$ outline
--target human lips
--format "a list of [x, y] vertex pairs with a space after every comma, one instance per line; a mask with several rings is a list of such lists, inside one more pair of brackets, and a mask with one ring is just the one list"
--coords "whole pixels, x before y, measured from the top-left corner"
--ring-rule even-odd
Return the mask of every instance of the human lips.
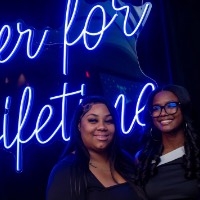
[[161, 125], [168, 125], [174, 120], [170, 119], [166, 119], [168, 120], [162, 120], [160, 121]]
[[103, 141], [103, 140], [107, 140], [109, 136], [108, 134], [97, 134], [99, 135], [94, 135], [97, 139]]

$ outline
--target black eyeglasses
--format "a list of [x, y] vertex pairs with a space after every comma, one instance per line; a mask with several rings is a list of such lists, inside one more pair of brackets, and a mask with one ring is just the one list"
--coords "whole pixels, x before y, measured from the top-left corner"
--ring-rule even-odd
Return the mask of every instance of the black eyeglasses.
[[180, 102], [171, 102], [167, 103], [163, 106], [157, 105], [153, 105], [153, 106], [150, 111], [151, 116], [154, 118], [158, 117], [160, 116], [163, 109], [164, 109], [167, 114], [170, 115], [175, 114], [178, 110], [179, 105], [180, 107]]

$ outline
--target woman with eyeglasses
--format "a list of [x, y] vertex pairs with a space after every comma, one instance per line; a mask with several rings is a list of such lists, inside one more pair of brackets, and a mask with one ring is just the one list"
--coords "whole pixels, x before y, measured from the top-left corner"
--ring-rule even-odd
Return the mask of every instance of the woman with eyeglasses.
[[188, 91], [181, 86], [175, 85], [166, 85], [166, 86], [155, 89], [150, 95], [147, 101], [144, 112], [144, 118], [145, 126], [141, 141], [142, 149], [136, 154], [137, 176], [137, 181], [139, 185], [143, 187], [148, 199], [157, 200], [200, 199], [200, 146], [199, 133], [195, 130], [192, 118], [191, 100]]

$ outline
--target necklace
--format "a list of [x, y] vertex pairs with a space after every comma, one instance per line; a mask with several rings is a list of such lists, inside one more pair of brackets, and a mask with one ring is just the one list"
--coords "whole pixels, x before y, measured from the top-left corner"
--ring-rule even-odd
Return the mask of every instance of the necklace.
[[110, 167], [109, 169], [100, 168], [95, 165], [91, 162], [89, 162], [89, 165], [94, 168], [97, 169], [104, 171], [110, 171]]
[[91, 162], [88, 164], [94, 168], [97, 168], [97, 166], [96, 166], [92, 163]]

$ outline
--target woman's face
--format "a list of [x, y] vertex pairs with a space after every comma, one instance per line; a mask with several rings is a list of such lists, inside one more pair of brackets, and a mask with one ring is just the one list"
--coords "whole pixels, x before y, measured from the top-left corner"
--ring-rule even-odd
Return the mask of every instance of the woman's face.
[[101, 151], [107, 149], [107, 148], [113, 139], [114, 134], [115, 130], [115, 126], [113, 120], [113, 119], [108, 109], [105, 104], [99, 103], [95, 104], [93, 104], [90, 110], [82, 117], [78, 127], [80, 131], [83, 142], [86, 147], [89, 151]]
[[[181, 110], [179, 106], [178, 105], [178, 109], [176, 113], [174, 114], [167, 114], [165, 110], [166, 109], [162, 109], [161, 113], [159, 117], [153, 118], [153, 122], [156, 128], [157, 128], [163, 133], [169, 133], [173, 132], [177, 130], [181, 127], [183, 120], [183, 118]], [[170, 102], [179, 102], [179, 101], [176, 95], [169, 91], [161, 91], [154, 96], [153, 102], [153, 106], [156, 105], [163, 106]]]

